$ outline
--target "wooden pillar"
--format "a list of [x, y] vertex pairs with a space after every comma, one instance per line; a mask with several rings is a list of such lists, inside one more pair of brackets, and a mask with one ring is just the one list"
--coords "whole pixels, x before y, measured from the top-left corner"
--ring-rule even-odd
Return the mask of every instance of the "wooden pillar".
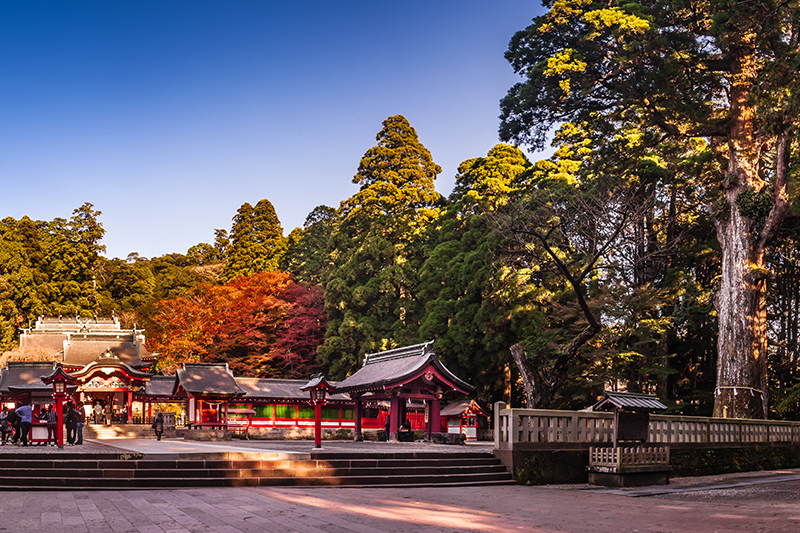
[[129, 390], [127, 393], [127, 399], [126, 404], [127, 418], [126, 423], [132, 423], [133, 403], [133, 392]]
[[431, 400], [430, 407], [430, 411], [429, 415], [431, 428], [433, 433], [438, 433], [442, 431], [441, 427], [440, 408], [440, 402], [438, 398], [436, 398]]
[[354, 424], [355, 424], [354, 431], [354, 441], [363, 441], [362, 426], [362, 410], [361, 395], [354, 395], [355, 402], [354, 419], [355, 417]]
[[395, 394], [392, 395], [390, 402], [390, 426], [389, 441], [398, 441], [399, 420], [400, 398]]

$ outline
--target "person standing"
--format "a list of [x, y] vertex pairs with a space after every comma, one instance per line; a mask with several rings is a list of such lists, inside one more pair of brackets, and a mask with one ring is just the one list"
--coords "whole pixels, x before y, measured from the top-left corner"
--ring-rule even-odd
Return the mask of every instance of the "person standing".
[[25, 400], [22, 405], [15, 410], [20, 417], [20, 438], [21, 446], [25, 447], [29, 446], [28, 434], [29, 435], [32, 423], [32, 410], [29, 400]]
[[10, 432], [10, 425], [8, 421], [8, 416], [9, 412], [7, 407], [5, 405], [0, 413], [0, 431], [2, 434], [2, 438], [0, 441], [0, 445], [5, 445], [7, 440], [8, 435]]
[[157, 415], [155, 420], [152, 425], [152, 429], [154, 429], [157, 440], [160, 441], [163, 433], [164, 425], [164, 421], [163, 416], [160, 411]]
[[57, 442], [57, 435], [58, 421], [57, 412], [54, 410], [53, 405], [49, 405], [47, 409], [40, 414], [39, 418], [45, 420], [47, 427], [48, 437], [47, 444], [50, 446], [56, 446]]
[[77, 407], [77, 415], [76, 438], [75, 445], [83, 445], [83, 430], [86, 420], [86, 412], [83, 403], [79, 401]]
[[103, 409], [99, 402], [96, 402], [94, 406], [94, 423], [99, 425], [101, 417]]
[[78, 419], [78, 413], [74, 406], [73, 402], [68, 402], [67, 406], [66, 421], [67, 437], [67, 441], [68, 445], [74, 445], [76, 440], [77, 427]]
[[13, 431], [13, 435], [10, 441], [12, 445], [18, 445], [19, 443], [20, 429], [19, 425], [21, 420], [19, 415], [17, 414], [15, 410], [9, 410], [7, 417], [8, 424]]

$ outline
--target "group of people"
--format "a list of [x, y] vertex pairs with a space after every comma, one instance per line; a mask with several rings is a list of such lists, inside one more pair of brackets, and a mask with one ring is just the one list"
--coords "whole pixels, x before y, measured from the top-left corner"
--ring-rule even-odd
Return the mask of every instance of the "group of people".
[[[29, 437], [34, 417], [30, 402], [26, 401], [14, 410], [4, 406], [0, 412], [0, 431], [2, 439], [0, 444], [4, 445], [8, 442], [15, 445], [27, 446], [31, 444]], [[83, 445], [83, 430], [86, 420], [84, 408], [81, 402], [76, 405], [69, 401], [64, 407], [63, 418], [66, 428], [67, 445]], [[42, 409], [37, 418], [46, 422], [48, 434], [47, 444], [51, 446], [57, 446], [58, 414], [53, 405], [49, 405], [46, 409]]]

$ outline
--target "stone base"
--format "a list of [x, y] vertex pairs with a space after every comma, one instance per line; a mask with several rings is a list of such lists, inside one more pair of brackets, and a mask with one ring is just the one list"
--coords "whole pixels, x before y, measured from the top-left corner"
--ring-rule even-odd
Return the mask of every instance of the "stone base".
[[459, 433], [431, 433], [429, 439], [432, 442], [438, 444], [445, 444], [464, 445], [466, 442], [466, 435]]
[[225, 430], [203, 429], [188, 429], [183, 438], [187, 440], [206, 441], [229, 441], [233, 439], [231, 433]]
[[610, 487], [622, 488], [629, 487], [636, 487], [656, 485], [668, 485], [670, 475], [672, 471], [672, 466], [655, 466], [649, 467], [643, 466], [618, 469], [612, 468], [587, 466], [589, 484]]

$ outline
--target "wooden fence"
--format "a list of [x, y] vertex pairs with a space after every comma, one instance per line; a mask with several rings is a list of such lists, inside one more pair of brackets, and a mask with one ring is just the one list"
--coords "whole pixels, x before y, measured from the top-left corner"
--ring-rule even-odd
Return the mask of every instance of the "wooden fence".
[[[582, 448], [599, 444], [611, 444], [613, 438], [612, 423], [613, 413], [596, 412], [517, 409], [509, 409], [502, 401], [494, 404], [494, 426], [495, 450], [529, 449]], [[655, 415], [650, 416], [648, 443], [652, 444], [679, 445], [701, 445], [710, 447], [743, 445], [800, 444], [800, 422]]]

